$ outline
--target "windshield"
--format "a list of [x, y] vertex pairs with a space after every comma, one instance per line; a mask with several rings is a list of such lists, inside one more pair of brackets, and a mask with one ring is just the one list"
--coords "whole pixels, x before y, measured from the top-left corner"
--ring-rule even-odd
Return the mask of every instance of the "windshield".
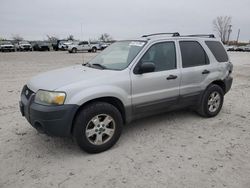
[[118, 41], [120, 42], [116, 42], [111, 45], [98, 55], [92, 59], [89, 63], [90, 65], [94, 65], [98, 64], [107, 69], [120, 70], [122, 70], [126, 68], [132, 61], [141, 50], [144, 46], [147, 43], [144, 41]]
[[7, 41], [0, 41], [0, 44], [5, 45], [11, 45], [11, 42]]
[[21, 41], [20, 44], [30, 44], [26, 41]]

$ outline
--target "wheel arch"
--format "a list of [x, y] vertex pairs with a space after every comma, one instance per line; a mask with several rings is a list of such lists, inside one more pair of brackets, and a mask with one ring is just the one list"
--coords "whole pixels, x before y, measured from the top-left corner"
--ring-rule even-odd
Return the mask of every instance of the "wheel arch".
[[123, 123], [126, 123], [126, 114], [125, 107], [121, 100], [115, 97], [109, 96], [105, 96], [107, 97], [101, 97], [89, 100], [90, 101], [87, 101], [80, 106], [79, 107], [76, 112], [73, 119], [71, 127], [71, 133], [73, 133], [75, 121], [77, 116], [83, 108], [92, 103], [99, 102], [105, 102], [110, 104], [117, 108], [121, 114], [123, 121]]
[[226, 91], [226, 86], [223, 80], [216, 80], [214, 81], [209, 85], [213, 84], [217, 85], [221, 87], [225, 95]]

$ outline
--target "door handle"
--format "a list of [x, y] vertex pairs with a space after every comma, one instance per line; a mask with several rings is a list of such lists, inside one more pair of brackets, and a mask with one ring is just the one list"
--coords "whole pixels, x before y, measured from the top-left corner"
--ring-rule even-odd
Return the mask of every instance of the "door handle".
[[208, 70], [203, 70], [202, 74], [209, 74], [211, 72]]
[[178, 77], [175, 75], [169, 75], [166, 79], [168, 80], [175, 79]]

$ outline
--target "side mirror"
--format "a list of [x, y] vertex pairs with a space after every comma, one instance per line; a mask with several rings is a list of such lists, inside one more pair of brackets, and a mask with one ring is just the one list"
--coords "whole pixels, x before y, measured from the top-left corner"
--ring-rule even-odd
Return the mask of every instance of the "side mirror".
[[152, 62], [143, 62], [140, 66], [138, 72], [140, 74], [152, 72], [154, 72], [155, 68], [155, 64]]

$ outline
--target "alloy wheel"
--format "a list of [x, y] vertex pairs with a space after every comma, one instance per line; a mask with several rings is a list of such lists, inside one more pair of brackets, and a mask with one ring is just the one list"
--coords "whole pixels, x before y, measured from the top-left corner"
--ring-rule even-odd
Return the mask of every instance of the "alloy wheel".
[[88, 123], [86, 127], [85, 134], [89, 142], [95, 145], [101, 145], [106, 143], [113, 137], [115, 130], [115, 123], [114, 119], [110, 116], [106, 114], [99, 114], [92, 118]]

